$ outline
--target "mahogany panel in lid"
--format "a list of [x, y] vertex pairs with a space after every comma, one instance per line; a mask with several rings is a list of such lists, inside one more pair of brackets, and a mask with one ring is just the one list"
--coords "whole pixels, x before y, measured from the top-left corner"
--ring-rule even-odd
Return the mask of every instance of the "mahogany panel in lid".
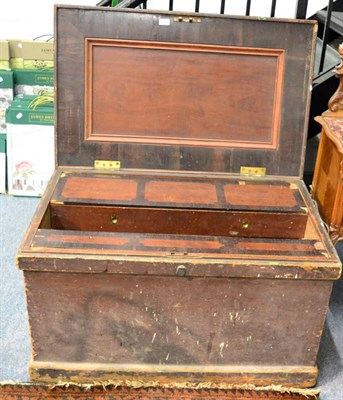
[[57, 107], [56, 118], [57, 150], [57, 164], [63, 166], [93, 166], [95, 160], [119, 160], [123, 168], [141, 168], [169, 170], [239, 173], [242, 166], [266, 168], [267, 175], [302, 176], [306, 136], [316, 25], [311, 21], [265, 19], [194, 14], [185, 16], [176, 13], [90, 7], [57, 6], [55, 19]]

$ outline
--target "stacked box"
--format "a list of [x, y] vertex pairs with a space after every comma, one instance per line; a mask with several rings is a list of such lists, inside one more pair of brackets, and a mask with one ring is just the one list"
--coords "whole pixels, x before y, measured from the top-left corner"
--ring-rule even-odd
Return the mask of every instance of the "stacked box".
[[25, 95], [19, 95], [15, 96], [11, 104], [12, 107], [18, 106], [19, 107], [29, 108], [34, 109], [43, 107], [54, 107], [54, 101], [52, 96], [45, 96]]
[[6, 191], [6, 134], [4, 133], [0, 133], [0, 193], [5, 193]]
[[6, 132], [5, 113], [10, 104], [13, 99], [13, 72], [5, 70], [0, 70], [0, 133]]
[[8, 194], [23, 196], [41, 196], [45, 189], [53, 171], [55, 166], [54, 159], [54, 111], [53, 107], [40, 107], [39, 110], [33, 110], [28, 108], [24, 105], [15, 104], [9, 108], [6, 113], [7, 131], [7, 170]]
[[52, 69], [54, 65], [53, 55], [54, 53], [54, 46], [52, 41], [46, 42], [47, 41], [24, 40], [10, 40], [9, 44], [10, 52], [10, 64], [12, 69], [37, 69], [39, 70]]
[[[6, 110], [10, 105], [13, 98], [13, 72], [2, 68], [8, 68], [8, 42], [4, 41], [0, 41], [0, 193], [6, 193], [6, 116], [5, 118]], [[3, 59], [7, 57], [7, 65], [5, 60]], [[7, 56], [6, 54], [6, 43], [7, 45]]]
[[11, 68], [10, 67], [10, 64], [9, 59], [10, 61], [9, 42], [6, 40], [0, 40], [0, 70], [7, 69]]
[[16, 95], [22, 94], [25, 95], [39, 95], [43, 90], [53, 92], [54, 82], [54, 75], [52, 70], [45, 70], [23, 69], [18, 69], [13, 71], [14, 73], [13, 80], [14, 78], [14, 91]]

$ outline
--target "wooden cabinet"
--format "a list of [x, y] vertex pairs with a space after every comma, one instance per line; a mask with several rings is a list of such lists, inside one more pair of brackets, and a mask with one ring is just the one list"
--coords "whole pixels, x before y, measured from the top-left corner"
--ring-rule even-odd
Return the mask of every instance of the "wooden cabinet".
[[[316, 119], [322, 126], [321, 136], [315, 169], [312, 187], [312, 196], [317, 203], [321, 215], [328, 228], [331, 239], [335, 243], [343, 238], [343, 63], [335, 69], [340, 80], [338, 89], [329, 101], [329, 109], [320, 117]], [[340, 47], [340, 54], [343, 59], [343, 44]]]

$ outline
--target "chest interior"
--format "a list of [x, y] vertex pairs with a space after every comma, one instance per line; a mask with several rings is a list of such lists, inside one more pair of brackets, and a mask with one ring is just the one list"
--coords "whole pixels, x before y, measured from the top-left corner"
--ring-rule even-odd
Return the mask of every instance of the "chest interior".
[[[262, 249], [287, 249], [282, 253], [292, 258], [294, 242], [310, 241], [300, 250], [305, 254], [322, 256], [321, 234], [317, 232], [308, 193], [301, 180], [303, 166], [315, 32], [314, 24], [309, 22], [205, 15], [198, 16], [195, 23], [172, 13], [148, 12], [133, 10], [107, 10], [88, 8], [58, 7], [56, 14], [57, 95], [56, 126], [57, 163], [60, 167], [45, 197], [36, 226], [37, 233], [30, 235], [30, 249], [69, 252], [115, 251], [119, 254], [208, 254], [221, 258], [225, 252], [241, 255], [240, 246], [257, 257], [265, 257]], [[92, 166], [104, 160], [120, 161], [123, 170], [112, 172], [97, 171]], [[241, 174], [242, 169], [266, 171], [266, 177], [248, 177]]]

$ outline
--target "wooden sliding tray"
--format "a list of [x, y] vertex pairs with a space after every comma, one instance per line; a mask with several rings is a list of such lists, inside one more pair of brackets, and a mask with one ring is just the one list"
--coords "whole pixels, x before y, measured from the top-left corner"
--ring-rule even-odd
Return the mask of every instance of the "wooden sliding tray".
[[18, 267], [24, 272], [29, 320], [32, 338], [31, 379], [38, 382], [78, 382], [111, 381], [117, 384], [215, 385], [252, 383], [258, 385], [279, 384], [304, 387], [314, 385], [317, 377], [316, 360], [333, 281], [340, 276], [341, 264], [301, 179], [303, 165], [316, 25], [312, 22], [129, 10], [59, 6], [56, 10], [56, 120], [57, 168], [42, 199], [17, 255]]
[[175, 234], [283, 238], [303, 238], [308, 214], [303, 198], [304, 187], [296, 182], [289, 181], [236, 179], [169, 175], [158, 176], [139, 173], [108, 175], [81, 173], [65, 173], [59, 181], [50, 202], [51, 226], [54, 229], [167, 234]]

